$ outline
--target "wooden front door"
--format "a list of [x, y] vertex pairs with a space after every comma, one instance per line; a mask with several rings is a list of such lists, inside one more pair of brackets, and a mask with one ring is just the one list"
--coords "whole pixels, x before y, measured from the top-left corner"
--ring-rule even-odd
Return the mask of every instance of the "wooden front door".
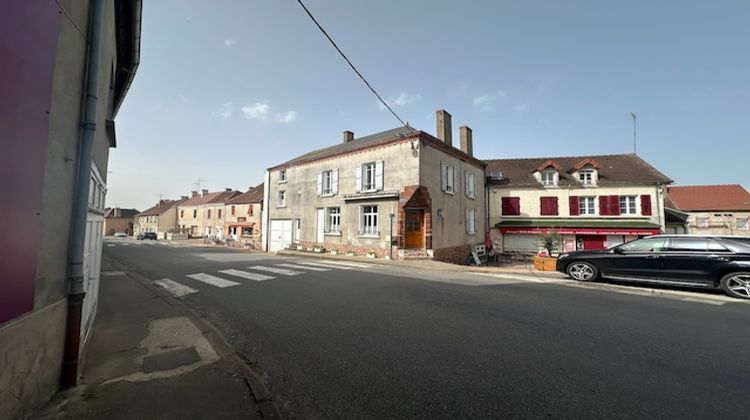
[[424, 213], [423, 209], [418, 211], [407, 211], [405, 221], [405, 248], [415, 249], [414, 248], [424, 249]]

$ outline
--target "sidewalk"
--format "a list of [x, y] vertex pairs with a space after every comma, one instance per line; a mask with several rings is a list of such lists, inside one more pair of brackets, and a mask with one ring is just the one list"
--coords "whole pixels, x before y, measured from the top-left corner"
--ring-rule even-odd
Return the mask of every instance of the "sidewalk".
[[130, 419], [239, 418], [246, 419], [279, 418], [278, 413], [261, 381], [234, 353], [210, 325], [192, 315], [178, 302], [148, 286], [145, 279], [124, 271], [105, 256], [103, 260], [98, 311], [91, 338], [82, 359], [82, 375], [76, 388], [59, 392], [34, 418], [41, 419]]

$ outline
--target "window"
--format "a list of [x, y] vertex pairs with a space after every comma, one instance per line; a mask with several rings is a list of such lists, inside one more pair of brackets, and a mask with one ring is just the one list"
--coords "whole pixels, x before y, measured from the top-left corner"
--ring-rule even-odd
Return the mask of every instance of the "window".
[[[356, 167], [356, 192], [368, 192], [383, 190], [383, 183], [384, 161], [377, 161], [360, 165]], [[337, 170], [332, 175], [332, 187], [334, 191], [337, 189], [338, 177]]]
[[196, 219], [197, 217], [197, 209], [194, 209], [193, 212], [193, 219]]
[[664, 250], [664, 246], [665, 238], [647, 238], [645, 239], [637, 240], [624, 244], [618, 248], [627, 253], [630, 252], [660, 252]]
[[362, 174], [363, 182], [363, 189], [366, 191], [375, 190], [375, 163], [370, 163], [362, 165], [363, 176]]
[[465, 193], [468, 198], [472, 199], [476, 199], [476, 181], [475, 174], [465, 170]]
[[555, 171], [550, 170], [546, 170], [542, 172], [541, 173], [541, 183], [545, 186], [553, 186], [557, 185], [557, 172]]
[[620, 214], [636, 214], [636, 196], [620, 196]]
[[594, 172], [593, 170], [582, 170], [578, 173], [580, 182], [584, 185], [595, 185]]
[[327, 209], [328, 211], [328, 233], [340, 233], [341, 211], [339, 207], [331, 207]]
[[211, 216], [211, 209], [208, 209], [207, 212], [207, 216], [210, 220]]
[[184, 218], [184, 210], [180, 210], [180, 218]]
[[540, 197], [540, 214], [543, 216], [554, 216], [558, 215], [558, 197]]
[[708, 228], [709, 226], [709, 218], [707, 217], [697, 217], [696, 220], [696, 226], [700, 228]]
[[467, 234], [476, 234], [476, 212], [474, 208], [466, 208], [466, 230]]
[[338, 193], [338, 169], [334, 170], [330, 170], [324, 171], [318, 174], [317, 187], [317, 192], [318, 196], [330, 196], [334, 195]]
[[282, 183], [287, 181], [287, 174], [286, 170], [281, 170], [279, 173], [279, 183]]
[[244, 237], [251, 237], [253, 234], [253, 227], [242, 227], [241, 236]]
[[248, 210], [248, 214], [249, 216], [253, 216], [254, 209], [254, 205], [253, 204], [249, 204]]
[[735, 222], [736, 229], [741, 230], [748, 230], [748, 218], [737, 218], [736, 217]]
[[705, 252], [707, 249], [707, 240], [704, 238], [673, 238], [670, 240], [669, 251], [678, 252]]
[[378, 235], [378, 206], [362, 206], [362, 235]]
[[595, 201], [595, 197], [579, 197], [579, 215], [595, 215], [596, 213]]
[[235, 207], [233, 204], [231, 207], [231, 215], [234, 216], [235, 216]]
[[503, 197], [501, 201], [501, 205], [502, 209], [501, 208], [502, 215], [513, 215], [515, 216], [520, 215], [520, 197]]
[[218, 214], [217, 216], [220, 220], [222, 217], [222, 209], [218, 209]]
[[286, 207], [286, 192], [284, 191], [279, 191], [278, 194], [278, 202], [277, 207]]
[[455, 194], [455, 175], [454, 166], [448, 164], [444, 162], [441, 162], [441, 189], [445, 192], [451, 194]]

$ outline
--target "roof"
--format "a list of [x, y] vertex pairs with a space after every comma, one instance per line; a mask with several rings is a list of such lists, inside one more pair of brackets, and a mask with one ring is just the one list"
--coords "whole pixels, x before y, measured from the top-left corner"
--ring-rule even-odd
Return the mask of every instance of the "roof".
[[410, 139], [418, 138], [422, 141], [444, 152], [466, 160], [476, 164], [479, 166], [484, 166], [484, 162], [476, 158], [465, 153], [459, 149], [448, 145], [430, 134], [407, 126], [400, 127], [363, 137], [347, 142], [312, 151], [268, 169], [270, 170], [288, 167], [350, 153], [366, 149]]
[[[140, 212], [136, 209], [132, 208], [107, 208], [104, 212], [104, 217], [107, 218], [128, 218], [128, 219], [132, 218]], [[115, 210], [119, 210], [119, 215], [116, 215]]]
[[208, 193], [204, 195], [198, 195], [198, 196], [189, 198], [185, 201], [179, 204], [181, 206], [197, 206], [207, 204], [216, 204], [225, 203], [229, 200], [237, 195], [242, 194], [238, 191], [234, 190], [224, 191]]
[[504, 220], [494, 225], [497, 227], [543, 227], [547, 228], [564, 227], [599, 228], [617, 227], [620, 228], [648, 228], [659, 229], [660, 225], [652, 223], [647, 220], [599, 219], [554, 219], [540, 218], [536, 219]]
[[160, 200], [160, 202], [156, 205], [136, 215], [138, 216], [142, 216], [159, 215], [163, 213], [176, 205], [180, 204], [184, 200]]
[[706, 185], [684, 186], [672, 186], [667, 189], [668, 205], [673, 208], [684, 211], [715, 210], [745, 210], [750, 211], [750, 193], [740, 185], [736, 184], [728, 185]]
[[259, 203], [263, 202], [264, 184], [262, 183], [245, 192], [229, 200], [227, 204], [240, 204]]
[[559, 180], [558, 185], [564, 186], [571, 185], [579, 185], [578, 181], [573, 178], [572, 172], [585, 166], [590, 165], [598, 168], [598, 185], [649, 184], [667, 184], [673, 181], [635, 154], [621, 154], [615, 155], [556, 157], [523, 158], [517, 159], [501, 159], [485, 160], [488, 172], [495, 171], [502, 171], [503, 183], [512, 186], [526, 186], [544, 188], [533, 176], [534, 172], [543, 165], [548, 166], [550, 162], [562, 168], [559, 172]]
[[114, 96], [113, 113], [116, 115], [131, 85], [140, 62], [141, 25], [142, 5], [142, 0], [115, 0], [115, 35], [117, 62], [114, 84]]

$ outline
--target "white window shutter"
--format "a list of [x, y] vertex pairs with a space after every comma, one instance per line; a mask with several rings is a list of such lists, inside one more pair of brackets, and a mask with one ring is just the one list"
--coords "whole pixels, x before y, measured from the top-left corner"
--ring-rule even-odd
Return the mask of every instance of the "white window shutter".
[[322, 176], [323, 176], [322, 172], [319, 172], [317, 176], [317, 195], [320, 196], [322, 195]]
[[470, 174], [467, 169], [464, 172], [464, 178], [465, 182], [464, 183], [465, 188], [464, 189], [465, 195], [468, 197], [470, 197], [470, 193], [469, 180]]
[[441, 179], [441, 191], [447, 191], [447, 167], [446, 163], [441, 161], [440, 165]]
[[338, 192], [339, 171], [338, 169], [334, 169], [331, 174], [331, 184], [332, 194], [336, 195]]
[[449, 169], [449, 181], [451, 188], [450, 187], [451, 192], [455, 193], [456, 191], [456, 179], [455, 166], [450, 166]]
[[384, 165], [384, 161], [381, 160], [376, 162], [375, 169], [375, 189], [379, 191], [383, 189], [383, 179]]
[[363, 166], [359, 165], [356, 168], [356, 177], [355, 192], [361, 192], [362, 188], [362, 167]]
[[471, 199], [476, 198], [476, 178], [475, 174], [471, 173], [470, 177]]

